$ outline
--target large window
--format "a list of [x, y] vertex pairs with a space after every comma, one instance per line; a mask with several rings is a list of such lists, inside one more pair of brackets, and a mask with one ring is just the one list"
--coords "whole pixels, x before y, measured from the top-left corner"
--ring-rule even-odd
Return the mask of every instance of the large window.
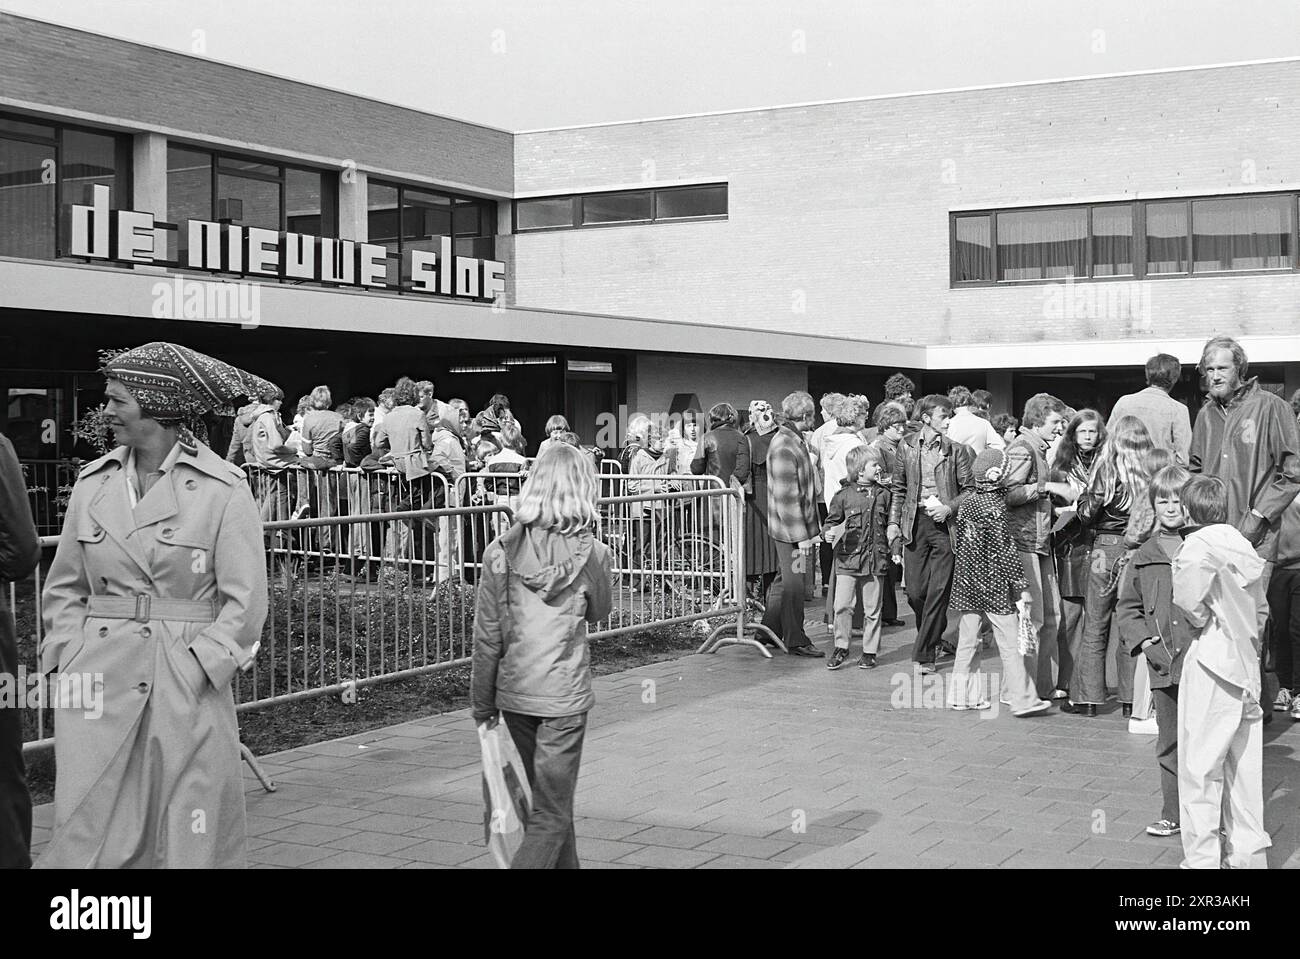
[[370, 242], [387, 246], [391, 259], [400, 262], [402, 287], [407, 288], [410, 282], [408, 250], [438, 251], [442, 237], [451, 237], [454, 255], [494, 260], [496, 216], [496, 202], [371, 179], [368, 184], [368, 233]]
[[[337, 172], [289, 167], [271, 162], [212, 153], [172, 143], [168, 145], [168, 221], [179, 225], [190, 219], [216, 220], [244, 226], [330, 237], [337, 237]], [[188, 235], [177, 231], [169, 234], [169, 258], [185, 260]]]
[[517, 232], [580, 228], [726, 218], [728, 214], [728, 188], [725, 183], [694, 186], [597, 193], [518, 200], [515, 205], [515, 228]]
[[1234, 272], [1297, 270], [1297, 193], [1139, 201], [1076, 206], [953, 213], [950, 217], [950, 276], [953, 285], [1098, 278], [1136, 278]]
[[69, 205], [90, 203], [90, 187], [96, 183], [111, 186], [113, 205], [129, 208], [131, 200], [130, 137], [0, 115], [0, 256], [46, 259], [58, 258], [70, 243], [70, 227], [67, 213]]

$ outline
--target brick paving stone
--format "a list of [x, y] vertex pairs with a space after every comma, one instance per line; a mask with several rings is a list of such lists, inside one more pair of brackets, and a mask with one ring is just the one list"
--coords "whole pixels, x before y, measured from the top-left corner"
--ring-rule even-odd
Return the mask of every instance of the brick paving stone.
[[1128, 842], [1099, 837], [1089, 837], [1070, 850], [1071, 854], [1079, 856], [1094, 855], [1098, 857], [1148, 865], [1156, 861], [1164, 850], [1161, 846], [1144, 842]]
[[643, 848], [641, 844], [621, 841], [578, 837], [577, 846], [579, 860], [584, 863], [588, 861], [599, 862], [612, 862], [621, 860], [626, 856]]
[[482, 852], [482, 847], [451, 843], [440, 840], [427, 840], [401, 849], [401, 858], [431, 863], [446, 866], [455, 866], [474, 858]]
[[370, 814], [364, 809], [360, 810], [347, 807], [320, 805], [310, 805], [298, 810], [280, 813], [286, 818], [306, 823], [313, 823], [323, 825], [340, 826], [364, 818]]
[[356, 830], [402, 834], [408, 834], [419, 828], [430, 825], [430, 820], [422, 817], [394, 813], [378, 812], [349, 824], [349, 828]]
[[770, 869], [783, 868], [784, 864], [770, 860], [758, 858], [753, 858], [737, 855], [721, 855], [700, 865], [699, 869]]
[[292, 824], [284, 828], [263, 833], [261, 837], [277, 842], [297, 843], [307, 845], [322, 845], [353, 834], [356, 830], [350, 828], [306, 822]]
[[973, 866], [996, 866], [1022, 851], [1018, 846], [999, 843], [966, 841], [944, 838], [934, 846], [920, 853], [921, 860], [935, 858], [950, 862]]
[[644, 845], [666, 846], [687, 849], [694, 848], [719, 837], [718, 833], [690, 828], [679, 828], [659, 825], [655, 825], [626, 837], [627, 841]]
[[339, 850], [286, 842], [273, 842], [258, 849], [249, 851], [248, 856], [250, 863], [289, 867], [302, 867], [313, 861], [335, 854]]
[[400, 867], [406, 860], [359, 852], [353, 852], [343, 851], [325, 858], [315, 860], [304, 865], [308, 869], [390, 869]]
[[326, 844], [330, 847], [336, 849], [387, 856], [424, 841], [421, 837], [382, 833], [358, 832]]
[[714, 852], [732, 856], [757, 859], [768, 859], [797, 845], [792, 841], [776, 838], [763, 838], [750, 836], [723, 834], [696, 848], [702, 851]]
[[452, 820], [425, 820], [422, 826], [409, 830], [406, 835], [427, 839], [438, 839], [450, 842], [469, 843], [477, 842], [481, 844], [484, 840], [484, 828], [482, 823], [465, 823]]
[[655, 846], [645, 846], [620, 858], [617, 862], [621, 864], [634, 865], [657, 868], [695, 868], [717, 858], [718, 854], [696, 850]]

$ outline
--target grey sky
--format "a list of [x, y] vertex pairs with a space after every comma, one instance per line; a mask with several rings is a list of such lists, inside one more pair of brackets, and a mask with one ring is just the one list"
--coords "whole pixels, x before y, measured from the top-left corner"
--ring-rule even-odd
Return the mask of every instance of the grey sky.
[[255, 0], [0, 0], [0, 9], [185, 52], [201, 52], [211, 58], [413, 107], [515, 130], [912, 91], [1300, 55], [1300, 5], [1286, 0], [1078, 0], [825, 0], [816, 3], [757, 0]]

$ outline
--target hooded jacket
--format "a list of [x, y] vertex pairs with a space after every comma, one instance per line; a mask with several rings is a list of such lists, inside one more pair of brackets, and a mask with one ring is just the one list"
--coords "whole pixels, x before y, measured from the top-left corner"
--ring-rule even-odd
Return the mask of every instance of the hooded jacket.
[[[866, 444], [852, 427], [838, 427], [825, 433], [821, 440], [819, 463], [823, 481], [823, 494], [825, 505], [829, 507], [834, 497], [840, 490], [842, 482], [847, 478], [847, 456], [850, 450]], [[888, 483], [888, 477], [884, 477], [884, 481]]]
[[240, 408], [233, 422], [232, 436], [226, 459], [230, 462], [238, 466], [244, 465], [246, 461], [245, 446], [244, 441], [245, 435], [260, 413], [263, 404], [254, 402]]
[[1224, 523], [1205, 526], [1188, 535], [1172, 562], [1172, 596], [1174, 605], [1183, 611], [1197, 634], [1197, 662], [1223, 681], [1242, 690], [1258, 702], [1260, 694], [1259, 648], [1269, 610], [1261, 577], [1265, 563], [1238, 530]]
[[517, 524], [487, 547], [476, 596], [471, 694], [472, 715], [476, 722], [486, 721], [499, 710], [534, 716], [555, 717], [585, 713], [594, 705], [587, 642], [587, 625], [607, 618], [611, 609], [611, 554], [608, 546], [596, 540], [589, 529], [572, 536]]

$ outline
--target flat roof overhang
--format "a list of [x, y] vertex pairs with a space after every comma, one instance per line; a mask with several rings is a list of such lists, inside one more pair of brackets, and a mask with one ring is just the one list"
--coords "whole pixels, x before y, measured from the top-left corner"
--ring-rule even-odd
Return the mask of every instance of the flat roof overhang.
[[[1155, 352], [1168, 352], [1188, 364], [1198, 362], [1205, 339], [1141, 337], [1120, 341], [1072, 341], [1050, 340], [922, 346], [631, 317], [493, 305], [426, 295], [256, 282], [260, 324], [284, 328], [406, 335], [562, 347], [742, 357], [799, 362], [922, 370], [1025, 369], [1140, 366]], [[229, 284], [248, 282], [149, 267], [130, 269], [68, 263], [0, 258], [0, 308], [188, 321], [159, 310], [158, 283]], [[1287, 336], [1236, 336], [1255, 362], [1300, 362], [1300, 335]], [[187, 318], [201, 322], [228, 322], [238, 328], [240, 320], [204, 316]]]

